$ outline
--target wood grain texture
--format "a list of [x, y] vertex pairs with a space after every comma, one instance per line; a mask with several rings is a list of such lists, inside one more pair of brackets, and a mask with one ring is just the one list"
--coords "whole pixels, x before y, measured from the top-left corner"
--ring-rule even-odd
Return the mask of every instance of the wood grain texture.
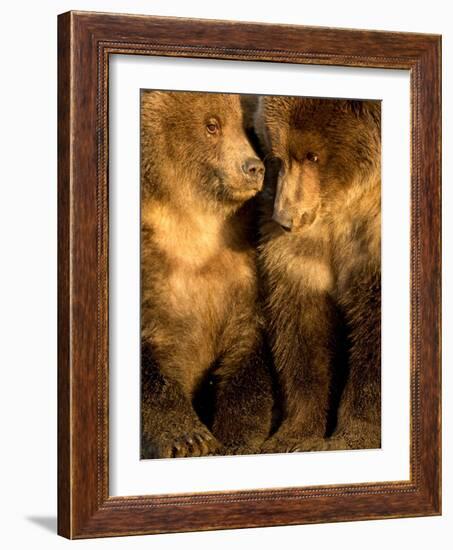
[[70, 17], [68, 13], [59, 18], [58, 37], [58, 532], [70, 537], [71, 506], [70, 439], [71, 435], [70, 400], [71, 391], [70, 380], [71, 375], [70, 356], [70, 284], [69, 277], [70, 255], [69, 245], [70, 223], [70, 161], [71, 157], [70, 146], [71, 127], [70, 122], [70, 73], [70, 43], [68, 39], [70, 32]]
[[[440, 222], [440, 107], [440, 36], [399, 33], [140, 16], [71, 12], [59, 16], [59, 130], [58, 134], [59, 160], [59, 359], [58, 382], [59, 401], [58, 532], [65, 537], [75, 538], [355, 520], [440, 514]], [[124, 497], [110, 497], [108, 487], [108, 60], [110, 54], [135, 54], [368, 67], [410, 70], [412, 111], [411, 258], [411, 481], [323, 487], [276, 489], [197, 494]]]

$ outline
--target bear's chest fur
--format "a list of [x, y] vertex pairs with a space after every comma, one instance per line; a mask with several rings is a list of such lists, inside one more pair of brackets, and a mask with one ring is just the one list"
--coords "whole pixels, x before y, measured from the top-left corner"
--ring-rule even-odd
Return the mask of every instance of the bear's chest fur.
[[187, 385], [193, 387], [206, 370], [231, 344], [232, 325], [254, 309], [256, 294], [256, 280], [254, 251], [251, 246], [236, 246], [233, 231], [237, 231], [237, 225], [232, 224], [233, 230], [224, 218], [202, 212], [197, 216], [175, 216], [164, 208], [142, 213], [142, 300], [143, 336], [149, 337], [157, 349], [165, 350], [165, 355], [178, 353], [186, 366]]
[[204, 262], [194, 265], [190, 263], [169, 261], [168, 275], [163, 282], [162, 289], [165, 293], [173, 315], [178, 318], [194, 317], [194, 323], [198, 323], [207, 329], [221, 326], [229, 315], [231, 306], [241, 294], [247, 294], [253, 286], [254, 276], [250, 255], [244, 252], [226, 251], [218, 252]]

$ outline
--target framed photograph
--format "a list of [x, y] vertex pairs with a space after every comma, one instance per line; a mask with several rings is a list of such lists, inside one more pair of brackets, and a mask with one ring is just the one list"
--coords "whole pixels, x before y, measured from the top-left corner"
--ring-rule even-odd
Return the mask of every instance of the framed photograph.
[[441, 201], [441, 38], [433, 35], [80, 12], [69, 12], [58, 16], [58, 143], [59, 266], [58, 427], [58, 532], [67, 539], [433, 515], [441, 514], [440, 223]]

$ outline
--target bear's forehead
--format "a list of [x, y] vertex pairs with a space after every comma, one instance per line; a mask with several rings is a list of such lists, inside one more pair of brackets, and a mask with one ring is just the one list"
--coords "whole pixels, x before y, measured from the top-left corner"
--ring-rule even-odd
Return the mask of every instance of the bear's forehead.
[[315, 136], [327, 135], [332, 133], [336, 134], [338, 130], [348, 128], [348, 131], [360, 130], [359, 117], [350, 110], [346, 100], [301, 98], [288, 98], [283, 100], [279, 98], [269, 98], [265, 117], [268, 129], [271, 135], [285, 134], [296, 140], [300, 140], [306, 137], [311, 138]]
[[190, 92], [174, 92], [173, 97], [174, 101], [182, 105], [197, 107], [201, 111], [211, 110], [213, 109], [226, 112], [235, 112], [240, 110], [240, 101], [239, 96], [235, 94], [204, 93]]
[[315, 123], [306, 127], [291, 127], [289, 131], [289, 142], [296, 146], [315, 145], [318, 147], [326, 147], [329, 141], [327, 134], [322, 127], [318, 127]]
[[293, 126], [297, 126], [304, 123], [309, 118], [316, 118], [319, 120], [324, 120], [332, 117], [351, 116], [352, 113], [348, 107], [348, 100], [325, 98], [315, 98], [272, 96], [266, 97], [266, 119], [274, 121], [285, 122]]
[[291, 125], [300, 128], [317, 125], [319, 126], [323, 126], [327, 124], [332, 125], [341, 118], [343, 113], [340, 105], [336, 101], [322, 99], [316, 100], [310, 100], [306, 100], [296, 101], [293, 106], [291, 121]]

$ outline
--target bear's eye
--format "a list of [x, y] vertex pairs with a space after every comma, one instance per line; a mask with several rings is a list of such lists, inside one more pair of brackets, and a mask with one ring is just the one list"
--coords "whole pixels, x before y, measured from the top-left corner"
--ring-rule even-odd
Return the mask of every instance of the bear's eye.
[[217, 122], [215, 121], [210, 121], [206, 126], [208, 133], [213, 134], [217, 133], [219, 129], [219, 126]]
[[319, 161], [319, 158], [317, 154], [312, 152], [308, 152], [306, 155], [306, 159], [311, 162], [316, 163]]

